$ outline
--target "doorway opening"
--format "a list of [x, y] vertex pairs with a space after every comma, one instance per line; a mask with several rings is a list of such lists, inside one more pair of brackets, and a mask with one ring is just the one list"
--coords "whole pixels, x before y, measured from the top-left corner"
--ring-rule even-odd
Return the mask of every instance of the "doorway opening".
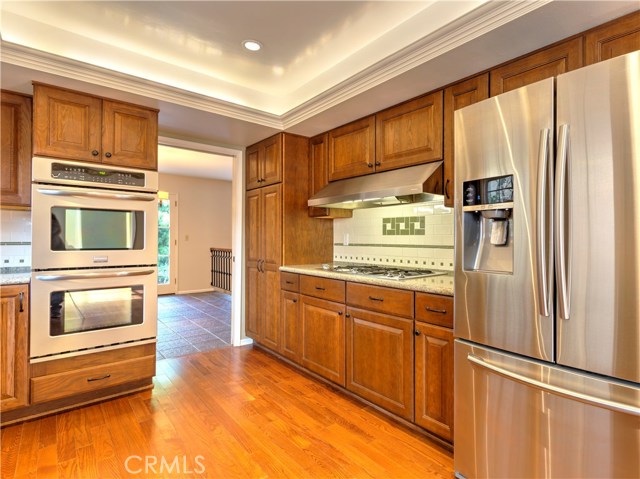
[[177, 268], [178, 240], [177, 228], [178, 224], [178, 207], [177, 194], [160, 191], [158, 195], [158, 295], [175, 294], [177, 290], [178, 272]]

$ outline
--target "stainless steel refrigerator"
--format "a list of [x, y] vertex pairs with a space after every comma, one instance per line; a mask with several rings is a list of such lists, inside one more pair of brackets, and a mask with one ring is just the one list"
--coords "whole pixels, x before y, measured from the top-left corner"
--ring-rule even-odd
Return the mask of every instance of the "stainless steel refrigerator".
[[635, 52], [511, 91], [455, 112], [456, 201], [455, 210], [455, 369], [454, 464], [457, 478], [588, 478], [640, 477], [640, 52]]

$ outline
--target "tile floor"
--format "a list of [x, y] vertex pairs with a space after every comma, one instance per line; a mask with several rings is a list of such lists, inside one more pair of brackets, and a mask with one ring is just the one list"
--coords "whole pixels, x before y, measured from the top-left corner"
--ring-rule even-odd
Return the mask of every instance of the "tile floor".
[[231, 296], [220, 292], [209, 292], [193, 294], [158, 296], [158, 331], [157, 354], [158, 359], [172, 358], [229, 346], [231, 339]]

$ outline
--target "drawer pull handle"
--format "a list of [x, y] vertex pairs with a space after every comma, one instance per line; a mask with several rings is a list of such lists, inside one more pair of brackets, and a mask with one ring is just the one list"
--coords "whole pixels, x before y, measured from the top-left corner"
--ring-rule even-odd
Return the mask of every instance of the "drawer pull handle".
[[286, 285], [287, 284], [293, 285], [294, 283], [291, 281], [286, 281]]
[[325, 288], [324, 287], [316, 286], [315, 285], [315, 289], [318, 290], [325, 291]]
[[425, 309], [430, 312], [441, 314], [445, 314], [448, 312], [445, 310], [441, 309], [437, 309], [426, 306]]
[[368, 296], [369, 300], [383, 302], [384, 300], [384, 298], [380, 298], [371, 296]]
[[106, 375], [102, 377], [94, 378], [89, 378], [88, 377], [87, 382], [91, 382], [103, 380], [110, 378], [112, 376], [109, 374]]
[[24, 307], [23, 303], [24, 299], [24, 292], [20, 292], [19, 295], [19, 312], [24, 312]]

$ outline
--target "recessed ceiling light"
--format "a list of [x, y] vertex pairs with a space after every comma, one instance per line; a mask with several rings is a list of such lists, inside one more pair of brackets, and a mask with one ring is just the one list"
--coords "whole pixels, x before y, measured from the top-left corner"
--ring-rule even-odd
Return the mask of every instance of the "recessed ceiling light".
[[262, 46], [258, 41], [252, 40], [246, 40], [242, 42], [242, 44], [246, 50], [255, 51], [261, 50]]

